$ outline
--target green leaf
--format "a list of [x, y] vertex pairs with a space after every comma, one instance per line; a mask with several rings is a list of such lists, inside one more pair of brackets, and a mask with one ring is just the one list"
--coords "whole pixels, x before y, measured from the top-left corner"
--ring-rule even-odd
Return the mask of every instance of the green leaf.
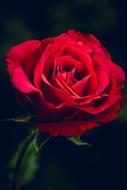
[[92, 145], [90, 143], [82, 141], [80, 137], [81, 136], [77, 136], [75, 137], [67, 137], [68, 140], [76, 145], [80, 146], [84, 146], [84, 145], [92, 147]]
[[22, 186], [26, 184], [31, 181], [34, 177], [35, 174], [38, 168], [38, 156], [36, 153], [35, 147], [34, 145], [34, 141], [36, 130], [34, 130], [24, 141], [19, 147], [18, 149], [12, 158], [10, 162], [10, 166], [12, 169], [12, 173], [10, 174], [11, 186], [12, 189], [16, 187], [17, 189]]
[[22, 166], [20, 167], [22, 167], [20, 173], [20, 182], [21, 180], [20, 184], [23, 185], [27, 184], [29, 182], [33, 179], [38, 168], [38, 154], [37, 156], [36, 151], [34, 147], [34, 141], [32, 141], [29, 146], [27, 151], [22, 162]]
[[20, 146], [12, 158], [10, 162], [10, 165], [13, 170], [10, 176], [11, 183], [10, 187], [12, 188], [10, 189], [18, 189], [29, 182], [33, 179], [36, 172], [38, 168], [38, 155], [40, 154], [37, 154], [42, 147], [42, 146], [46, 144], [51, 137], [52, 136], [48, 136], [45, 134], [39, 133], [39, 131], [38, 129], [34, 129], [31, 134], [28, 136], [26, 138]]

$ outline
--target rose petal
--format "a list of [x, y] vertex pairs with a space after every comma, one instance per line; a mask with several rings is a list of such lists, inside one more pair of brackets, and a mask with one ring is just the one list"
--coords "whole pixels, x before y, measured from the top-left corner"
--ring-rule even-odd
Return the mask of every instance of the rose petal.
[[88, 81], [91, 75], [90, 74], [84, 78], [83, 79], [79, 81], [70, 88], [74, 91], [74, 92], [80, 96], [83, 96], [83, 93], [87, 84]]
[[97, 90], [95, 93], [97, 95], [101, 93], [105, 90], [109, 83], [110, 82], [109, 79], [108, 75], [104, 72], [106, 71], [97, 71], [96, 73], [98, 81], [98, 85]]
[[64, 47], [63, 50], [63, 52], [65, 52], [70, 55], [76, 60], [77, 60], [82, 64], [83, 64], [85, 68], [86, 66], [88, 71], [91, 75], [90, 80], [89, 79], [87, 86], [89, 87], [86, 90], [85, 96], [86, 95], [94, 93], [97, 87], [97, 79], [96, 74], [93, 67], [92, 61], [88, 53], [82, 51], [74, 47]]
[[40, 40], [40, 45], [33, 51], [32, 52], [28, 57], [26, 64], [24, 70], [25, 68], [25, 71], [31, 80], [33, 80], [33, 77], [35, 68], [39, 61], [43, 53], [46, 49], [46, 48], [48, 45], [49, 44], [53, 43], [53, 38], [49, 38], [45, 39], [41, 41]]
[[[117, 95], [117, 96], [111, 98], [110, 96], [105, 102], [102, 102], [102, 104], [98, 106], [94, 106], [93, 104], [93, 106], [90, 104], [83, 107], [82, 105], [81, 107], [79, 106], [77, 107], [81, 110], [83, 110], [89, 113], [93, 114], [97, 114], [102, 112], [113, 105], [114, 104], [118, 101], [119, 101], [119, 100], [121, 97], [121, 95]], [[101, 101], [101, 100], [102, 99], [98, 100]], [[103, 96], [102, 97], [103, 99]]]
[[7, 59], [6, 60], [8, 64], [8, 70], [10, 74], [11, 74], [16, 67], [20, 65], [24, 66], [24, 63], [25, 65], [27, 59], [31, 52], [35, 49], [40, 45], [40, 41], [36, 40], [29, 40], [27, 41], [22, 43], [12, 48], [7, 55]]
[[22, 66], [18, 66], [13, 72], [12, 77], [12, 82], [15, 88], [19, 90], [20, 92], [27, 93], [31, 93], [35, 92], [41, 94], [41, 91], [40, 91], [33, 86], [29, 80], [21, 67]]
[[123, 91], [125, 80], [126, 82], [126, 78], [125, 73], [122, 68], [118, 65], [114, 63], [112, 63], [112, 67], [110, 79], [110, 84], [111, 82], [109, 94], [111, 97], [117, 94], [121, 94], [122, 90]]
[[54, 105], [53, 103], [45, 101], [45, 99], [41, 100], [36, 99], [37, 101], [35, 102], [36, 108], [36, 115], [38, 122], [49, 122], [58, 121], [62, 121], [64, 117], [70, 113], [72, 108], [71, 109], [69, 105], [68, 107], [65, 103], [62, 102], [62, 103], [58, 105]]
[[80, 122], [59, 122], [55, 123], [57, 122], [51, 123], [41, 123], [36, 126], [40, 131], [44, 132], [49, 133], [54, 136], [79, 136], [90, 129], [94, 127], [96, 127], [100, 125], [100, 123], [99, 122], [91, 121], [82, 121]]
[[92, 34], [84, 35], [83, 33], [79, 32], [76, 31], [72, 29], [73, 30], [69, 30], [67, 33], [71, 39], [75, 41], [85, 47], [85, 51], [90, 53], [95, 49], [98, 47], [102, 46], [101, 45], [100, 41], [93, 35]]
[[45, 52], [43, 53], [41, 58], [35, 69], [34, 76], [34, 82], [36, 87], [39, 88], [40, 88], [41, 78], [42, 72], [46, 61], [50, 56], [51, 51], [52, 47], [52, 44], [49, 44], [46, 48]]
[[124, 99], [122, 96], [121, 99], [105, 111], [95, 116], [94, 119], [102, 123], [107, 123], [113, 120], [118, 117], [118, 114], [123, 105]]
[[49, 83], [49, 82], [44, 75], [43, 73], [42, 76], [42, 80], [47, 86], [48, 89], [49, 87], [51, 91], [52, 89], [52, 93], [56, 94], [60, 99], [61, 100], [67, 104], [71, 106], [75, 103], [75, 101], [72, 95], [69, 94], [71, 93], [67, 93], [67, 92], [55, 87], [50, 84], [52, 83]]
[[107, 54], [105, 54], [104, 50], [101, 48], [97, 48], [94, 52], [92, 59], [95, 72], [98, 71], [104, 71], [109, 75], [111, 72], [111, 64], [112, 64], [111, 60]]
[[69, 95], [72, 95], [76, 97], [80, 97], [71, 89], [72, 88], [68, 86], [64, 81], [64, 79], [63, 81], [59, 74], [58, 73], [57, 77], [54, 78], [54, 81], [55, 79], [57, 83], [62, 89], [62, 90], [67, 92], [71, 94]]

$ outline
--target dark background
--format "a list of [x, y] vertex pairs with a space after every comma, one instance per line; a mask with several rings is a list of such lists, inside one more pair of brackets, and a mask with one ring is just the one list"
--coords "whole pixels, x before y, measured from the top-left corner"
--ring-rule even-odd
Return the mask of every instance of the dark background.
[[[14, 94], [9, 81], [9, 77], [6, 69], [5, 56], [11, 47], [19, 43], [29, 39], [43, 39], [43, 38], [55, 36], [70, 29], [75, 29], [84, 33], [91, 33], [95, 34], [110, 52], [113, 60], [122, 66], [127, 74], [127, 5], [126, 1], [112, 0], [70, 0], [60, 1], [56, 0], [34, 1], [30, 0], [24, 1], [9, 1], [5, 0], [0, 2], [0, 85], [0, 118], [5, 118], [12, 117], [16, 115], [22, 114], [22, 110], [17, 105]], [[30, 190], [82, 190], [99, 189], [104, 190], [117, 189], [122, 190], [127, 189], [127, 105], [125, 105], [118, 119], [110, 123], [99, 128], [94, 129], [86, 133], [83, 137], [84, 140], [93, 144], [93, 148], [85, 146], [83, 147], [78, 147], [64, 140], [64, 138], [60, 138], [52, 139], [42, 150], [40, 161], [40, 170], [37, 172], [35, 178], [23, 189]], [[12, 155], [15, 151], [19, 144], [25, 136], [27, 132], [27, 126], [1, 123], [0, 128], [0, 190], [3, 190], [7, 188], [8, 178], [8, 163]]]

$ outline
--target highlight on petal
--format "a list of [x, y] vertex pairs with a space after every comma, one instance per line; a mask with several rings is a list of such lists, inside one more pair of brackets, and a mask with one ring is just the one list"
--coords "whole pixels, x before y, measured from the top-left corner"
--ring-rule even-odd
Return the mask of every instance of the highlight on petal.
[[22, 68], [20, 67], [22, 66], [18, 66], [13, 72], [12, 77], [11, 79], [13, 84], [16, 89], [23, 93], [31, 93], [36, 92], [41, 94], [41, 92], [33, 86], [25, 74]]

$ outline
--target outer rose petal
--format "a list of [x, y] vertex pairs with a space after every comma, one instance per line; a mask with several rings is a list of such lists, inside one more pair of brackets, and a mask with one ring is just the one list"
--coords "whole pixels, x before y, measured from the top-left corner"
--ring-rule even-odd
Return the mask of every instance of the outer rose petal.
[[116, 80], [118, 80], [115, 82], [119, 82], [116, 84], [121, 85], [121, 82], [123, 85], [126, 80], [125, 72], [123, 70], [118, 64], [112, 63], [113, 64], [113, 68], [112, 69], [114, 72], [116, 76]]
[[[116, 96], [111, 98], [109, 97], [104, 103], [100, 103], [102, 104], [98, 106], [93, 105], [83, 106], [85, 107], [80, 107], [78, 108], [87, 112], [96, 115], [94, 114], [98, 114], [104, 111], [110, 107], [118, 101], [120, 100], [121, 96], [119, 95]], [[98, 100], [101, 101], [101, 100], [102, 99]]]
[[93, 49], [101, 46], [101, 44], [99, 40], [92, 34], [84, 35], [83, 33], [75, 31], [76, 30], [69, 30], [67, 33], [71, 39], [76, 41], [80, 43], [81, 42], [85, 45], [87, 45], [89, 47], [93, 48]]
[[122, 68], [118, 65], [114, 63], [112, 63], [112, 67], [110, 79], [111, 87], [109, 92], [109, 96], [112, 97], [118, 95], [116, 94], [121, 94], [121, 96], [123, 96], [124, 82], [125, 84], [126, 78], [125, 74]]
[[103, 52], [103, 46], [102, 48], [98, 48], [95, 50], [92, 58], [93, 64], [95, 71], [102, 70], [102, 71], [107, 73], [108, 74], [112, 73], [111, 72], [111, 65], [112, 63], [110, 58], [105, 52], [104, 50]]
[[37, 92], [41, 94], [41, 92], [32, 85], [29, 80], [25, 74], [23, 70], [19, 65], [13, 72], [12, 77], [12, 82], [13, 84], [16, 89], [23, 93], [30, 93]]
[[96, 120], [102, 123], [107, 123], [117, 118], [118, 116], [118, 114], [123, 105], [124, 101], [125, 101], [124, 97], [120, 97], [122, 98], [112, 106], [105, 111], [101, 113], [100, 114], [95, 116], [95, 120]]
[[19, 65], [22, 65], [23, 66], [26, 61], [27, 57], [29, 56], [32, 51], [40, 45], [40, 41], [36, 40], [31, 40], [24, 42], [12, 48], [7, 55], [8, 69], [9, 73], [11, 74], [15, 68]]
[[88, 130], [94, 127], [96, 127], [100, 125], [100, 123], [98, 122], [93, 121], [89, 121], [85, 122], [86, 121], [83, 121], [79, 122], [69, 122], [53, 123], [41, 123], [36, 126], [40, 131], [48, 133], [51, 133], [51, 135], [56, 136], [77, 136], [81, 135]]
[[47, 38], [47, 39], [40, 41], [40, 45], [35, 49], [34, 49], [30, 55], [28, 55], [25, 67], [24, 68], [25, 71], [28, 77], [32, 80], [33, 80], [33, 77], [36, 65], [37, 65], [42, 55], [46, 49], [46, 48], [48, 45], [48, 44], [53, 42], [53, 38]]

